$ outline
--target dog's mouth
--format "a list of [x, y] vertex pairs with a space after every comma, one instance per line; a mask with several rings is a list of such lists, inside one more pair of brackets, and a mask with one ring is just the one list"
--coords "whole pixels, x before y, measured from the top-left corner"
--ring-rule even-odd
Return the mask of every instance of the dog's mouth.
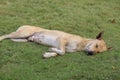
[[84, 51], [88, 54], [86, 55], [91, 55], [89, 56], [94, 55], [94, 52], [92, 51]]

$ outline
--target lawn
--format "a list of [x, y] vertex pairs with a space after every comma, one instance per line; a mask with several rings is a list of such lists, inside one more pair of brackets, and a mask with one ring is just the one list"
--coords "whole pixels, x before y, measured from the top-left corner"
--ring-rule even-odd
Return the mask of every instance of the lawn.
[[0, 0], [0, 35], [6, 34], [16, 30], [19, 26], [26, 25], [30, 25], [39, 26], [43, 28], [50, 29], [55, 29], [82, 36], [90, 38], [95, 38], [97, 34], [101, 31], [104, 31], [104, 35], [103, 37], [104, 39], [107, 43], [108, 47], [113, 47], [112, 50], [99, 54], [92, 56], [88, 56], [83, 52], [76, 52], [69, 54], [65, 54], [64, 56], [60, 56], [48, 59], [44, 59], [42, 58], [42, 54], [48, 50], [48, 46], [46, 46], [30, 42], [28, 43], [21, 43], [13, 42], [9, 40], [5, 40], [1, 42], [0, 43], [0, 80], [120, 80], [120, 0]]

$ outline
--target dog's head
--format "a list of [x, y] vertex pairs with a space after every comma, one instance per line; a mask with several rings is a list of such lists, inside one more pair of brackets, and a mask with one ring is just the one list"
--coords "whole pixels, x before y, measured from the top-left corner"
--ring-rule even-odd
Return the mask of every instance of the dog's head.
[[107, 48], [105, 41], [102, 39], [103, 31], [101, 32], [97, 35], [96, 39], [91, 39], [93, 40], [88, 41], [87, 46], [86, 44], [84, 51], [85, 49], [85, 53], [86, 51], [88, 55], [91, 55], [102, 52], [106, 51], [110, 48]]

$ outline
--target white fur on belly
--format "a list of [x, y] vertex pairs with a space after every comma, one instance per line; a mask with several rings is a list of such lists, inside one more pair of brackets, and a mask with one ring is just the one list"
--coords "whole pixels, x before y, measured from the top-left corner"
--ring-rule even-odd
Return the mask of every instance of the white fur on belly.
[[58, 36], [51, 35], [37, 32], [38, 33], [36, 33], [27, 39], [33, 41], [34, 41], [34, 42], [43, 44], [55, 47], [58, 47], [58, 42], [59, 44], [58, 40], [57, 42]]

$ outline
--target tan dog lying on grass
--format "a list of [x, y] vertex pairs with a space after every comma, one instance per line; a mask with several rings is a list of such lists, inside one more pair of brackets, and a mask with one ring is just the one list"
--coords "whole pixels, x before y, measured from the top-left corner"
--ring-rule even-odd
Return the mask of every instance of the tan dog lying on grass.
[[59, 55], [64, 55], [66, 51], [67, 52], [69, 52], [84, 51], [88, 53], [86, 54], [92, 55], [96, 53], [98, 53], [106, 51], [107, 49], [106, 45], [104, 41], [101, 37], [102, 37], [103, 32], [101, 32], [97, 35], [96, 39], [91, 39], [83, 38], [83, 37], [71, 34], [56, 30], [49, 30], [38, 27], [26, 25], [19, 27], [16, 31], [6, 35], [4, 35], [0, 37], [0, 41], [4, 40], [2, 39], [6, 39], [8, 38], [14, 41], [20, 42], [24, 42], [31, 41], [36, 42], [42, 44], [51, 46], [52, 48], [49, 49], [50, 51], [43, 54], [43, 57], [46, 58], [47, 58]]

